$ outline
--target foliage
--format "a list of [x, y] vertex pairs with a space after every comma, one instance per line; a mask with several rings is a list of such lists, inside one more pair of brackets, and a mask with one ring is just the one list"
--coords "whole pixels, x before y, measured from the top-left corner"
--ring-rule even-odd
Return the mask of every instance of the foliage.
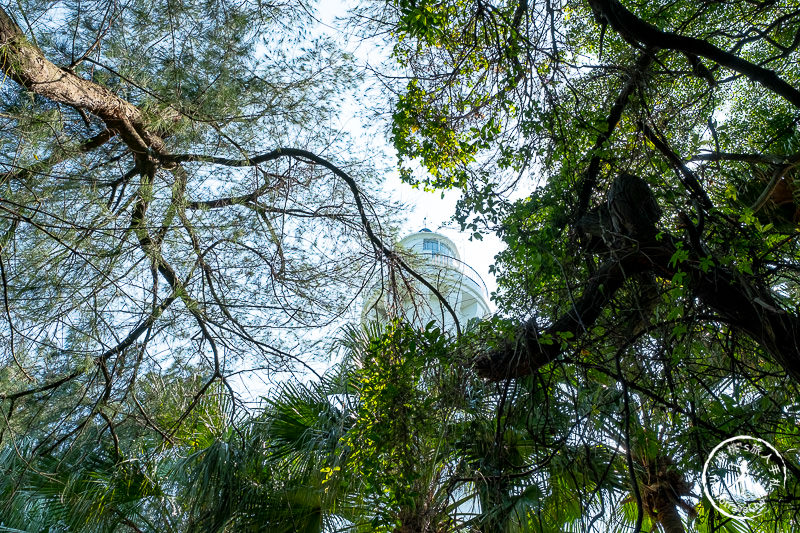
[[[434, 188], [460, 188], [463, 194], [455, 218], [472, 233], [496, 232], [507, 245], [494, 266], [500, 288], [494, 298], [505, 319], [484, 323], [484, 335], [464, 340], [480, 374], [521, 391], [541, 381], [552, 384], [531, 408], [537, 414], [561, 396], [574, 400], [559, 406], [567, 417], [553, 429], [556, 441], [545, 445], [556, 458], [567, 444], [611, 453], [597, 459], [602, 488], [591, 492], [592, 480], [576, 482], [578, 507], [554, 519], [553, 527], [593, 530], [659, 527], [666, 531], [738, 529], [739, 525], [716, 514], [700, 491], [701, 466], [715, 444], [736, 434], [752, 434], [777, 443], [796, 473], [794, 418], [783, 409], [797, 402], [800, 316], [796, 303], [798, 262], [797, 123], [799, 102], [796, 36], [800, 18], [792, 2], [719, 3], [614, 1], [474, 2], [456, 0], [432, 3], [394, 2], [362, 8], [367, 33], [392, 32], [393, 57], [400, 70], [391, 132], [405, 181]], [[539, 495], [566, 486], [568, 478], [538, 474], [550, 455], [529, 453], [517, 459], [522, 478], [510, 463], [498, 470], [500, 493], [484, 495], [481, 508], [500, 514], [525, 488], [508, 489], [509, 484], [541, 482]], [[614, 197], [615, 185], [624, 174], [641, 175], [659, 211], [655, 227], [626, 231], [647, 199]], [[770, 514], [748, 526], [789, 528], [797, 501], [790, 486], [773, 500]], [[509, 395], [491, 419], [498, 424], [522, 405], [524, 396]], [[541, 520], [520, 527], [544, 531], [549, 527]], [[532, 505], [546, 515], [542, 499]], [[429, 174], [410, 172], [418, 164]]]
[[[454, 218], [475, 237], [494, 231], [508, 246], [496, 257], [498, 315], [453, 338], [432, 323], [420, 331], [402, 322], [347, 331], [335, 348], [346, 355], [322, 376], [283, 380], [270, 390], [259, 409], [246, 411], [234, 379], [248, 366], [274, 382], [321, 352], [317, 327], [336, 325], [373, 271], [404, 267], [377, 221], [392, 210], [370, 196], [378, 177], [358, 160], [358, 145], [330, 127], [344, 97], [361, 80], [351, 56], [317, 33], [305, 5], [254, 2], [29, 2], [0, 9], [1, 119], [0, 276], [2, 283], [0, 397], [0, 529], [45, 531], [528, 531], [792, 531], [800, 502], [797, 404], [800, 369], [798, 282], [800, 47], [800, 15], [794, 2], [581, 1], [390, 0], [355, 5], [355, 26], [367, 36], [385, 38], [393, 62], [381, 80], [393, 96], [388, 127], [403, 179], [414, 186], [463, 192]], [[765, 439], [781, 451], [789, 474], [760, 517], [743, 524], [716, 511], [701, 486], [704, 461], [718, 443], [741, 433]]]
[[441, 380], [447, 380], [439, 364], [448, 354], [447, 337], [431, 322], [421, 333], [404, 324], [394, 322], [388, 326], [386, 333], [370, 341], [364, 352], [355, 361], [358, 368], [354, 374], [354, 387], [358, 400], [353, 427], [341, 444], [350, 453], [343, 467], [349, 472], [360, 472], [360, 489], [364, 495], [363, 505], [378, 510], [371, 523], [377, 531], [392, 531], [396, 526], [408, 531], [436, 531], [448, 504], [448, 489], [441, 485], [449, 470], [447, 440], [454, 406], [444, 403]]

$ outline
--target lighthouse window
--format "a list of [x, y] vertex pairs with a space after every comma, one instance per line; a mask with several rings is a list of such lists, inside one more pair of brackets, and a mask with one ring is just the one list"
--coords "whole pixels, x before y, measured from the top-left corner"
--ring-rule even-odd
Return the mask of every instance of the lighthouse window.
[[429, 252], [433, 254], [444, 255], [450, 257], [454, 256], [452, 250], [445, 244], [435, 239], [423, 239], [423, 251]]

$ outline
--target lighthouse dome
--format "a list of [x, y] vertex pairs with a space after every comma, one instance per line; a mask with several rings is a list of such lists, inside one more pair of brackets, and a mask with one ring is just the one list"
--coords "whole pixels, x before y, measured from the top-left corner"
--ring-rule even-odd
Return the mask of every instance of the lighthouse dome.
[[[398, 244], [398, 248], [406, 253], [406, 262], [430, 284], [448, 303], [462, 326], [472, 319], [488, 315], [487, 289], [480, 275], [462, 259], [454, 242], [446, 235], [424, 228], [403, 238]], [[454, 329], [455, 322], [451, 313], [435, 293], [411, 276], [405, 275], [391, 287], [385, 279], [376, 284], [367, 292], [362, 313], [362, 321], [387, 321], [395, 317], [403, 318], [420, 327], [432, 321], [447, 329]]]

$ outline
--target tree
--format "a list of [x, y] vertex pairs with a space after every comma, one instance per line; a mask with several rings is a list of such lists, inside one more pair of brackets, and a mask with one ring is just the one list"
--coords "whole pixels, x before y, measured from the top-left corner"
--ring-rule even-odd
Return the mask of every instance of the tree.
[[[365, 195], [375, 177], [337, 155], [338, 140], [320, 126], [353, 76], [349, 60], [322, 39], [306, 50], [289, 50], [286, 20], [308, 20], [288, 5], [166, 2], [29, 4], [0, 10], [0, 47], [4, 74], [0, 275], [3, 291], [5, 369], [0, 379], [5, 508], [11, 527], [167, 529], [172, 524], [153, 502], [174, 502], [180, 530], [233, 528], [533, 531], [742, 531], [742, 524], [717, 512], [700, 490], [702, 465], [718, 442], [738, 434], [758, 435], [779, 448], [791, 476], [747, 527], [754, 531], [790, 530], [800, 502], [796, 400], [800, 370], [797, 219], [800, 13], [792, 2], [509, 1], [391, 0], [357, 7], [362, 30], [387, 36], [406, 79], [383, 79], [397, 92], [390, 131], [406, 181], [432, 188], [460, 188], [464, 193], [455, 217], [476, 236], [495, 230], [509, 246], [497, 259], [499, 316], [458, 335], [457, 343], [399, 325], [367, 346], [365, 362], [350, 374], [360, 388], [335, 388], [326, 380], [274, 394], [260, 418], [239, 411], [230, 377], [257, 353], [270, 373], [290, 368], [294, 338], [282, 332], [336, 322], [354, 293], [381, 255], [391, 268], [408, 266], [385, 243], [377, 220], [383, 209]], [[471, 516], [453, 502], [475, 502]], [[418, 162], [430, 175], [413, 175]]]
[[346, 328], [336, 346], [345, 350], [345, 359], [316, 381], [306, 384], [283, 382], [260, 413], [202, 444], [161, 479], [163, 484], [175, 487], [177, 506], [189, 531], [353, 531], [434, 532], [447, 531], [460, 520], [453, 510], [461, 501], [453, 499], [454, 475], [462, 469], [454, 452], [454, 439], [464, 422], [454, 423], [459, 382], [446, 373], [455, 367], [440, 364], [439, 358], [446, 357], [449, 337], [430, 325], [422, 331], [396, 321], [387, 327]]
[[[573, 408], [576, 421], [586, 409], [601, 416], [606, 434], [585, 434], [587, 445], [625, 450], [629, 488], [637, 507], [636, 531], [649, 514], [664, 531], [680, 531], [688, 525], [713, 530], [725, 521], [694, 488], [692, 504], [700, 518], [684, 511], [686, 487], [699, 487], [701, 465], [715, 443], [741, 432], [762, 435], [790, 453], [798, 434], [781, 409], [796, 402], [800, 365], [800, 311], [797, 306], [797, 125], [800, 96], [796, 55], [800, 14], [792, 2], [711, 3], [598, 0], [581, 1], [435, 2], [398, 0], [362, 9], [363, 28], [375, 34], [392, 34], [393, 56], [407, 75], [394, 104], [392, 136], [408, 181], [436, 188], [460, 188], [463, 194], [456, 218], [473, 233], [496, 231], [509, 247], [497, 257], [498, 304], [514, 325], [510, 329], [489, 323], [473, 349], [475, 369], [487, 379], [525, 383], [555, 374], [569, 376], [561, 385], [585, 398]], [[789, 523], [797, 503], [797, 485], [790, 485], [762, 523]], [[637, 450], [635, 432], [638, 424], [659, 442], [646, 453]], [[649, 478], [674, 492], [671, 498], [658, 497]], [[430, 173], [423, 178], [411, 172], [417, 162]]]
[[[0, 156], [0, 277], [2, 281], [2, 369], [0, 373], [0, 448], [10, 456], [19, 454], [29, 468], [59, 465], [49, 482], [78, 473], [61, 470], [85, 457], [101, 457], [102, 468], [87, 469], [87, 477], [131, 461], [152, 465], [167, 448], [187, 454], [204, 445], [201, 438], [242, 419], [242, 385], [235, 390], [231, 380], [253, 368], [264, 381], [305, 366], [320, 350], [303, 342], [313, 327], [337, 325], [378, 264], [382, 231], [377, 218], [393, 210], [368, 193], [380, 181], [375, 170], [357, 163], [356, 149], [331, 125], [345, 94], [360, 80], [351, 58], [326, 37], [312, 34], [313, 16], [309, 7], [295, 2], [31, 2], [0, 7], [0, 62], [2, 66]], [[9, 486], [0, 516], [33, 493], [38, 478], [19, 475], [30, 487]], [[5, 463], [2, 476], [16, 472], [17, 464]], [[230, 396], [213, 410], [206, 408], [222, 395]], [[146, 527], [131, 514], [129, 529]]]

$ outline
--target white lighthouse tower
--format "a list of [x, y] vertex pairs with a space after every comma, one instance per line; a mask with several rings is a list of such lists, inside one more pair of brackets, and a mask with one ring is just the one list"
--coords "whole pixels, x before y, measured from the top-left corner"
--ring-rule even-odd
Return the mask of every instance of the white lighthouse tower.
[[[407, 262], [445, 298], [455, 313], [462, 328], [473, 318], [481, 318], [489, 313], [486, 286], [479, 274], [462, 260], [453, 241], [445, 236], [427, 229], [423, 229], [400, 240], [399, 247], [409, 253]], [[368, 291], [362, 313], [362, 322], [377, 320], [383, 322], [395, 317], [402, 317], [420, 328], [433, 320], [446, 330], [455, 330], [453, 317], [434, 292], [406, 273], [401, 278], [377, 283]]]

